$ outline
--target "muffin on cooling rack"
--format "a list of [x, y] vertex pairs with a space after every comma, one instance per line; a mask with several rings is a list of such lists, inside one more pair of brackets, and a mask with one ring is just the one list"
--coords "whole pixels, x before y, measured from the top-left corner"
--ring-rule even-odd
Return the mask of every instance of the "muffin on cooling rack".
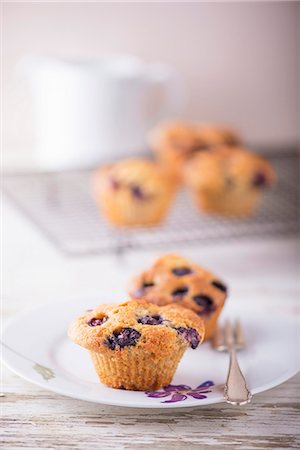
[[94, 175], [93, 184], [94, 197], [99, 207], [105, 216], [112, 224], [120, 226], [148, 226], [160, 223], [164, 218], [170, 206], [175, 191], [173, 182], [167, 174], [154, 162], [144, 159], [127, 159], [99, 168]]
[[209, 149], [216, 146], [223, 145], [234, 146], [238, 145], [241, 141], [240, 137], [236, 131], [228, 127], [222, 125], [206, 124], [198, 124], [195, 128], [197, 138], [201, 145], [201, 149]]
[[205, 326], [205, 339], [209, 339], [214, 332], [217, 321], [223, 307], [227, 294], [227, 288], [224, 282], [218, 277], [196, 264], [180, 256], [171, 254], [160, 257], [150, 268], [142, 273], [132, 280], [129, 293], [132, 298], [142, 298], [152, 303], [159, 305], [167, 305], [176, 304], [192, 310], [199, 316], [203, 318]]
[[202, 210], [209, 213], [214, 213], [227, 216], [246, 217], [251, 215], [256, 209], [263, 194], [275, 181], [275, 173], [268, 161], [257, 155], [239, 147], [219, 147], [213, 149], [209, 152], [205, 152], [197, 154], [186, 164], [184, 172], [184, 179], [185, 183], [190, 190], [197, 206]]
[[185, 123], [181, 122], [177, 123], [174, 122], [161, 125], [157, 127], [151, 132], [148, 140], [150, 147], [154, 152], [158, 161], [162, 166], [166, 170], [173, 176], [176, 181], [180, 181], [182, 177], [182, 172], [184, 163], [197, 153], [211, 148], [217, 145], [236, 145], [239, 141], [239, 136], [232, 130], [223, 126]]
[[102, 383], [114, 388], [137, 390], [155, 390], [170, 383], [183, 354], [188, 347], [195, 349], [202, 342], [204, 335], [204, 325], [202, 319], [192, 312], [185, 309], [172, 306], [159, 307], [142, 300], [132, 300], [118, 305], [101, 305], [73, 321], [69, 329], [69, 337], [77, 344], [89, 350], [95, 369]]
[[153, 129], [148, 138], [150, 148], [153, 150], [160, 165], [173, 176], [176, 181], [179, 181], [181, 177], [181, 171], [183, 162], [187, 160], [196, 150], [197, 146], [197, 140], [194, 128], [191, 124], [183, 123], [168, 123]]

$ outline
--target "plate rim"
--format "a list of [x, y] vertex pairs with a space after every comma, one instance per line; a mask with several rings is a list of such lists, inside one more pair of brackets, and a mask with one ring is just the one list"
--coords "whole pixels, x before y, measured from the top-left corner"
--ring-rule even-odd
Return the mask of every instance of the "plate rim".
[[[215, 404], [226, 403], [224, 398], [217, 399], [208, 397], [204, 403], [195, 402], [195, 403], [164, 403], [149, 405], [151, 404], [140, 405], [142, 404], [125, 404], [124, 402], [116, 401], [106, 401], [92, 400], [91, 398], [87, 398], [83, 395], [71, 394], [46, 384], [42, 381], [33, 380], [28, 376], [23, 374], [17, 369], [7, 362], [2, 355], [2, 361], [7, 368], [23, 379], [39, 387], [66, 397], [97, 404], [130, 408], [149, 409], [163, 409], [186, 408], [204, 407], [208, 405]], [[289, 371], [284, 375], [273, 380], [273, 382], [268, 383], [257, 388], [252, 389], [251, 392], [254, 395], [267, 391], [282, 384], [290, 379], [300, 372], [300, 368], [296, 368], [298, 369]]]
[[[35, 380], [25, 374], [19, 369], [18, 364], [14, 365], [9, 357], [6, 359], [5, 354], [3, 350], [10, 352], [13, 354], [14, 350], [9, 348], [9, 343], [5, 343], [5, 334], [13, 324], [37, 312], [48, 308], [53, 309], [57, 305], [61, 307], [65, 304], [70, 304], [70, 302], [79, 306], [89, 300], [81, 296], [72, 298], [62, 301], [47, 302], [46, 304], [29, 308], [10, 318], [2, 329], [1, 352], [1, 361], [6, 367], [21, 378], [43, 389], [56, 393], [65, 397], [73, 398], [79, 400], [102, 405], [123, 407], [128, 408], [151, 409], [163, 409], [186, 408], [204, 407], [208, 405], [215, 404], [226, 403], [225, 399], [221, 396], [217, 398], [211, 398], [207, 397], [203, 403], [192, 399], [187, 403], [183, 402], [173, 403], [147, 404], [142, 405], [133, 403], [127, 404], [123, 401], [114, 400], [110, 401], [106, 400], [88, 398], [84, 395], [66, 391], [50, 384], [43, 380]], [[270, 382], [256, 388], [251, 389], [252, 395], [267, 391], [287, 381], [300, 372], [300, 358], [298, 358], [294, 367]], [[300, 328], [290, 317], [283, 318], [287, 324], [291, 324], [298, 332], [298, 340]], [[279, 319], [280, 315], [274, 315], [274, 319]], [[112, 300], [109, 303], [119, 303]]]

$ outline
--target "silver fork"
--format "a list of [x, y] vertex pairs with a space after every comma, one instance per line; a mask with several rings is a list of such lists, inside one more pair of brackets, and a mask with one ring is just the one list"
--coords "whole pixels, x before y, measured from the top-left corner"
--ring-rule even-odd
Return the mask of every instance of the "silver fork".
[[245, 338], [239, 321], [236, 321], [234, 326], [227, 320], [223, 328], [219, 326], [217, 328], [212, 339], [212, 345], [215, 350], [223, 352], [225, 351], [229, 352], [230, 358], [229, 368], [224, 389], [224, 398], [226, 402], [235, 405], [243, 405], [251, 401], [252, 395], [249, 389], [239, 366], [237, 358], [236, 351], [243, 349], [245, 346]]

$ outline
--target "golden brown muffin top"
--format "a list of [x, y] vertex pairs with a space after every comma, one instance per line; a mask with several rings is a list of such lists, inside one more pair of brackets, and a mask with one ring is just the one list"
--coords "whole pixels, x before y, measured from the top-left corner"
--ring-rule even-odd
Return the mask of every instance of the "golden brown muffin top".
[[196, 155], [186, 163], [184, 170], [184, 179], [187, 185], [196, 190], [215, 191], [220, 191], [224, 189], [231, 189], [237, 187], [260, 189], [270, 186], [275, 182], [275, 174], [269, 162], [263, 158], [241, 147], [237, 147], [221, 146]]
[[180, 122], [171, 122], [157, 127], [150, 133], [149, 139], [149, 143], [152, 148], [157, 151], [171, 150], [175, 152], [183, 155], [187, 158], [199, 151], [208, 149], [217, 145], [236, 145], [240, 140], [239, 136], [234, 131], [227, 127], [221, 125], [188, 123]]
[[90, 350], [107, 354], [116, 355], [136, 349], [155, 356], [158, 358], [167, 356], [175, 346], [196, 348], [204, 339], [204, 327], [203, 320], [191, 311], [180, 307], [172, 306], [160, 307], [149, 303], [144, 300], [131, 300], [120, 304], [103, 304], [87, 312], [73, 321], [69, 328], [68, 335], [75, 343]]
[[149, 143], [152, 148], [157, 149], [161, 149], [170, 148], [177, 152], [184, 153], [189, 153], [196, 147], [197, 143], [197, 137], [195, 132], [195, 128], [191, 124], [179, 122], [173, 122], [158, 126], [150, 133], [149, 138]]
[[171, 254], [160, 257], [150, 268], [134, 278], [131, 284], [129, 293], [132, 298], [139, 297], [159, 305], [165, 305], [176, 304], [192, 310], [204, 318], [209, 316], [224, 304], [227, 294], [227, 288], [224, 282], [220, 278], [193, 262], [179, 255]]
[[209, 148], [214, 146], [223, 145], [227, 145], [234, 146], [239, 144], [241, 140], [239, 135], [232, 129], [223, 125], [204, 124], [200, 124], [195, 127], [195, 131], [197, 136], [198, 141], [203, 143], [203, 148]]
[[96, 172], [95, 176], [95, 180], [99, 189], [108, 190], [115, 193], [128, 192], [134, 199], [143, 199], [150, 198], [154, 195], [166, 192], [166, 190], [171, 190], [175, 189], [171, 180], [158, 164], [150, 160], [134, 158], [129, 158], [131, 159], [122, 160], [112, 164], [100, 167]]

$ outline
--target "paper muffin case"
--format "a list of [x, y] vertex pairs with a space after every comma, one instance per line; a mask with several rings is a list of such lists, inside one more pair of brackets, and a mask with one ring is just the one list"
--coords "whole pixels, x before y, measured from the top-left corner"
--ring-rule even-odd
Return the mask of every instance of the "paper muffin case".
[[130, 351], [119, 350], [118, 355], [108, 355], [99, 353], [94, 351], [89, 351], [97, 374], [101, 382], [113, 388], [141, 391], [154, 390], [158, 389], [171, 383], [173, 377], [177, 367], [183, 355], [185, 348], [178, 349], [173, 354], [159, 360], [151, 360], [150, 356], [134, 349]]

